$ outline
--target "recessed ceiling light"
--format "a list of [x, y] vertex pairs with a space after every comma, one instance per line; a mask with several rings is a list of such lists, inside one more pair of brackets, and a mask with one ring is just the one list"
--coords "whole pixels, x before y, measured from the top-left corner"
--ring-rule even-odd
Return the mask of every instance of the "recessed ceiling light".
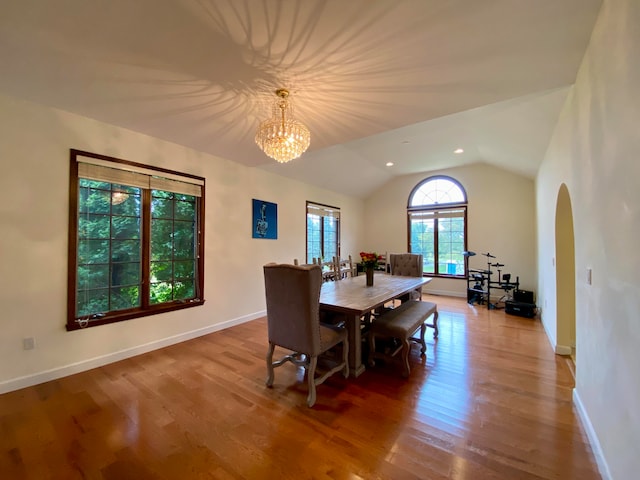
[[392, 162], [387, 162], [386, 165], [388, 167], [390, 167], [394, 165], [394, 163]]
[[464, 152], [465, 151], [461, 148], [456, 148], [458, 149], [454, 150], [455, 155], [456, 154], [460, 154]]

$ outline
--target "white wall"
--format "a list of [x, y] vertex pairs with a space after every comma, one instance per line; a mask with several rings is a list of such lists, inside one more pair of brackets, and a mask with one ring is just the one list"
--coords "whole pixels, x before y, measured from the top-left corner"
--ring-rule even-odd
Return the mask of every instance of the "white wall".
[[[543, 321], [552, 342], [556, 340], [554, 249], [554, 222], [557, 194], [562, 183], [568, 185], [574, 216], [576, 282], [576, 344], [577, 348], [575, 400], [591, 439], [605, 477], [622, 480], [637, 478], [640, 464], [640, 377], [637, 373], [640, 359], [640, 162], [640, 2], [636, 0], [605, 0], [575, 85], [565, 107], [537, 179], [538, 240], [540, 281], [538, 290], [543, 306]], [[591, 286], [586, 283], [586, 272], [591, 267], [593, 274]]]
[[[408, 235], [406, 215], [408, 199], [413, 188], [424, 179], [433, 175], [447, 175], [459, 181], [465, 189], [468, 197], [468, 249], [476, 252], [476, 256], [470, 258], [470, 268], [487, 269], [487, 257], [479, 254], [488, 252], [497, 257], [490, 262], [506, 264], [501, 273], [511, 273], [514, 280], [519, 275], [522, 289], [535, 290], [537, 282], [535, 238], [535, 217], [534, 182], [530, 179], [486, 164], [475, 164], [468, 166], [403, 176], [395, 178], [376, 191], [366, 202], [365, 216], [366, 220], [364, 247], [368, 250], [380, 252], [408, 252]], [[423, 291], [432, 293], [466, 297], [467, 280], [435, 278]], [[491, 292], [499, 297], [502, 291]]]
[[[362, 238], [363, 202], [186, 148], [181, 146], [50, 108], [0, 96], [0, 161], [3, 169], [0, 178], [0, 306], [0, 393], [91, 367], [262, 316], [265, 310], [262, 265], [271, 261], [292, 262], [294, 257], [305, 259], [305, 201], [310, 200], [340, 207], [342, 214], [342, 251], [346, 254], [357, 252]], [[69, 153], [70, 147], [199, 175], [206, 178], [205, 273], [205, 306], [71, 332], [66, 331], [67, 246]], [[251, 239], [251, 198], [278, 203], [278, 240]], [[36, 349], [23, 351], [22, 339], [26, 337], [35, 337]]]

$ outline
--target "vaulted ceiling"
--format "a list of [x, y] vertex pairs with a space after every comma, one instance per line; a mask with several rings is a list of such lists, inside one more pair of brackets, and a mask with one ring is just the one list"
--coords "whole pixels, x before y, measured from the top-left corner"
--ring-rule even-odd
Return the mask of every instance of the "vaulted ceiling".
[[[480, 162], [491, 164], [531, 177], [535, 176], [561, 107], [575, 79], [602, 0], [80, 0], [4, 2], [0, 19], [0, 92], [103, 121], [343, 193], [364, 197], [394, 176]], [[258, 123], [269, 115], [276, 87], [289, 88], [297, 118], [311, 129], [311, 147], [303, 156], [287, 164], [278, 164], [263, 154], [253, 141]], [[464, 148], [464, 154], [453, 154], [456, 148]]]

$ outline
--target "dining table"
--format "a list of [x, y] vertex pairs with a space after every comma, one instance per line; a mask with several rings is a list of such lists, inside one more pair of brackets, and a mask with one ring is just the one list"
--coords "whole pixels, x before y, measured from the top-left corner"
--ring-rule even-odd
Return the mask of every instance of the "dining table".
[[366, 276], [361, 275], [323, 283], [320, 294], [320, 312], [329, 312], [334, 316], [342, 316], [348, 331], [349, 359], [349, 368], [350, 376], [356, 377], [365, 371], [365, 366], [362, 360], [362, 346], [361, 319], [364, 315], [382, 307], [389, 302], [423, 286], [432, 280], [428, 277], [412, 277], [393, 275], [380, 272], [374, 275], [374, 281], [372, 286], [366, 286]]

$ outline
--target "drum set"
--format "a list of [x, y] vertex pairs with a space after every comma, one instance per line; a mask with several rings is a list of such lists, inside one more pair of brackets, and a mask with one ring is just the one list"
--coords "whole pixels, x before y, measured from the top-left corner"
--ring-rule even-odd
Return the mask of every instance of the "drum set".
[[[509, 273], [502, 273], [502, 268], [506, 265], [498, 262], [492, 264], [496, 257], [488, 252], [480, 255], [487, 257], [487, 268], [483, 270], [467, 268], [468, 273], [467, 282], [467, 300], [470, 305], [476, 303], [480, 305], [486, 304], [488, 309], [495, 309], [504, 308], [505, 302], [509, 301], [513, 299], [511, 291], [519, 289], [519, 276], [515, 281], [511, 281], [512, 275]], [[491, 289], [501, 289], [504, 293], [496, 303], [491, 303]], [[471, 251], [462, 252], [467, 263], [468, 258], [477, 254]], [[495, 272], [491, 269], [497, 270], [497, 281], [491, 279]]]

